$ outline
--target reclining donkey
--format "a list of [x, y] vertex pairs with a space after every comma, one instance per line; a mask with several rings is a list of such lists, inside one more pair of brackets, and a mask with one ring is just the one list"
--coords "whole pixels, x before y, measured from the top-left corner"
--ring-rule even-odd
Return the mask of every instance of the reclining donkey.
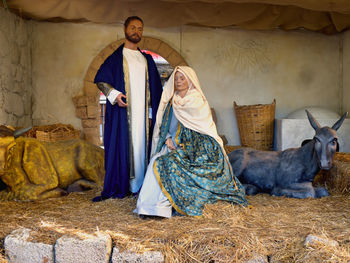
[[310, 198], [329, 196], [328, 191], [323, 187], [316, 188], [312, 186], [313, 179], [320, 169], [328, 170], [332, 167], [333, 157], [337, 147], [337, 136], [336, 132], [342, 124], [347, 114], [346, 112], [332, 127], [322, 127], [306, 109], [306, 111], [309, 121], [316, 133], [311, 141], [299, 148], [292, 148], [281, 151], [260, 151], [249, 148], [243, 148], [235, 150], [228, 155], [234, 172], [237, 177], [244, 185], [247, 195], [254, 195], [260, 192], [264, 192], [276, 196], [283, 196], [295, 198]]

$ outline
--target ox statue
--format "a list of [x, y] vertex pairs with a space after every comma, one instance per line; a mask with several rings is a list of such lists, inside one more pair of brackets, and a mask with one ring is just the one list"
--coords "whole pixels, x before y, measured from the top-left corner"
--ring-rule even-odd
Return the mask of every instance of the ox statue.
[[299, 148], [292, 148], [281, 151], [260, 151], [249, 148], [243, 148], [234, 150], [228, 155], [234, 172], [237, 177], [244, 185], [247, 195], [254, 195], [260, 192], [264, 192], [276, 196], [283, 196], [295, 198], [310, 198], [329, 196], [328, 191], [323, 187], [313, 187], [312, 183], [315, 176], [320, 169], [328, 170], [332, 167], [333, 157], [337, 147], [337, 136], [336, 132], [342, 124], [347, 114], [346, 112], [332, 127], [322, 127], [306, 109], [307, 116], [311, 125], [314, 129], [316, 133], [311, 141]]
[[89, 189], [93, 187], [103, 185], [104, 177], [104, 152], [101, 148], [79, 139], [53, 142], [42, 142], [34, 138], [18, 137], [19, 134], [10, 129], [5, 126], [0, 126], [0, 187], [2, 188], [0, 192], [0, 200], [35, 200], [62, 196], [68, 192]]

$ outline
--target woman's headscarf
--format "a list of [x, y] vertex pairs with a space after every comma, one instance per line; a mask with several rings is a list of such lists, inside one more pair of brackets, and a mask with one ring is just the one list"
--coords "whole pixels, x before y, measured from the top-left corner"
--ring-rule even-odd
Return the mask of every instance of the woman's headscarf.
[[[160, 130], [164, 113], [168, 104], [172, 99], [173, 111], [177, 119], [187, 128], [212, 137], [218, 142], [223, 150], [223, 142], [217, 132], [215, 123], [214, 123], [209, 105], [200, 87], [200, 84], [196, 74], [193, 69], [187, 66], [177, 66], [170, 77], [164, 88], [158, 110], [153, 135], [151, 156], [154, 154], [159, 140]], [[175, 75], [179, 70], [187, 79], [189, 86], [186, 94], [182, 99], [179, 95], [175, 94], [175, 84], [174, 86]]]

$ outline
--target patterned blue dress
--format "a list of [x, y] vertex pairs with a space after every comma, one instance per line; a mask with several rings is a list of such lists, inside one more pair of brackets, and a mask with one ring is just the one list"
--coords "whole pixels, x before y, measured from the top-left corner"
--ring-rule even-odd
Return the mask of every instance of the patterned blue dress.
[[[202, 134], [184, 127], [179, 121], [178, 123], [175, 136], [173, 138], [177, 147], [174, 151], [164, 151], [165, 140], [169, 137], [169, 128], [172, 128], [174, 121], [171, 104], [169, 103], [164, 114], [160, 131], [160, 137], [156, 152], [158, 154], [154, 157], [149, 165], [146, 177], [153, 176], [152, 181], [155, 178], [162, 193], [174, 208], [181, 214], [195, 216], [200, 216], [205, 204], [212, 203], [219, 201], [226, 201], [246, 206], [247, 202], [245, 196], [243, 186], [233, 174], [232, 170], [227, 158], [218, 142], [213, 138], [207, 135]], [[141, 190], [139, 199], [142, 198], [142, 191], [153, 191], [148, 188], [146, 178], [144, 184]], [[136, 212], [143, 214], [140, 208], [142, 205], [138, 200], [138, 207]], [[169, 203], [165, 204], [169, 207]]]

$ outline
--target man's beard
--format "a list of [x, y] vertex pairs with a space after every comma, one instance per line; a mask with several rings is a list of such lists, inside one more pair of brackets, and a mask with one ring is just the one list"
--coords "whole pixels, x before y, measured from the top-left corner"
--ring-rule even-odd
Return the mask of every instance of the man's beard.
[[130, 35], [126, 33], [125, 34], [125, 38], [129, 41], [135, 44], [139, 43], [141, 41], [141, 37], [139, 37], [137, 33], [133, 34], [134, 35]]

